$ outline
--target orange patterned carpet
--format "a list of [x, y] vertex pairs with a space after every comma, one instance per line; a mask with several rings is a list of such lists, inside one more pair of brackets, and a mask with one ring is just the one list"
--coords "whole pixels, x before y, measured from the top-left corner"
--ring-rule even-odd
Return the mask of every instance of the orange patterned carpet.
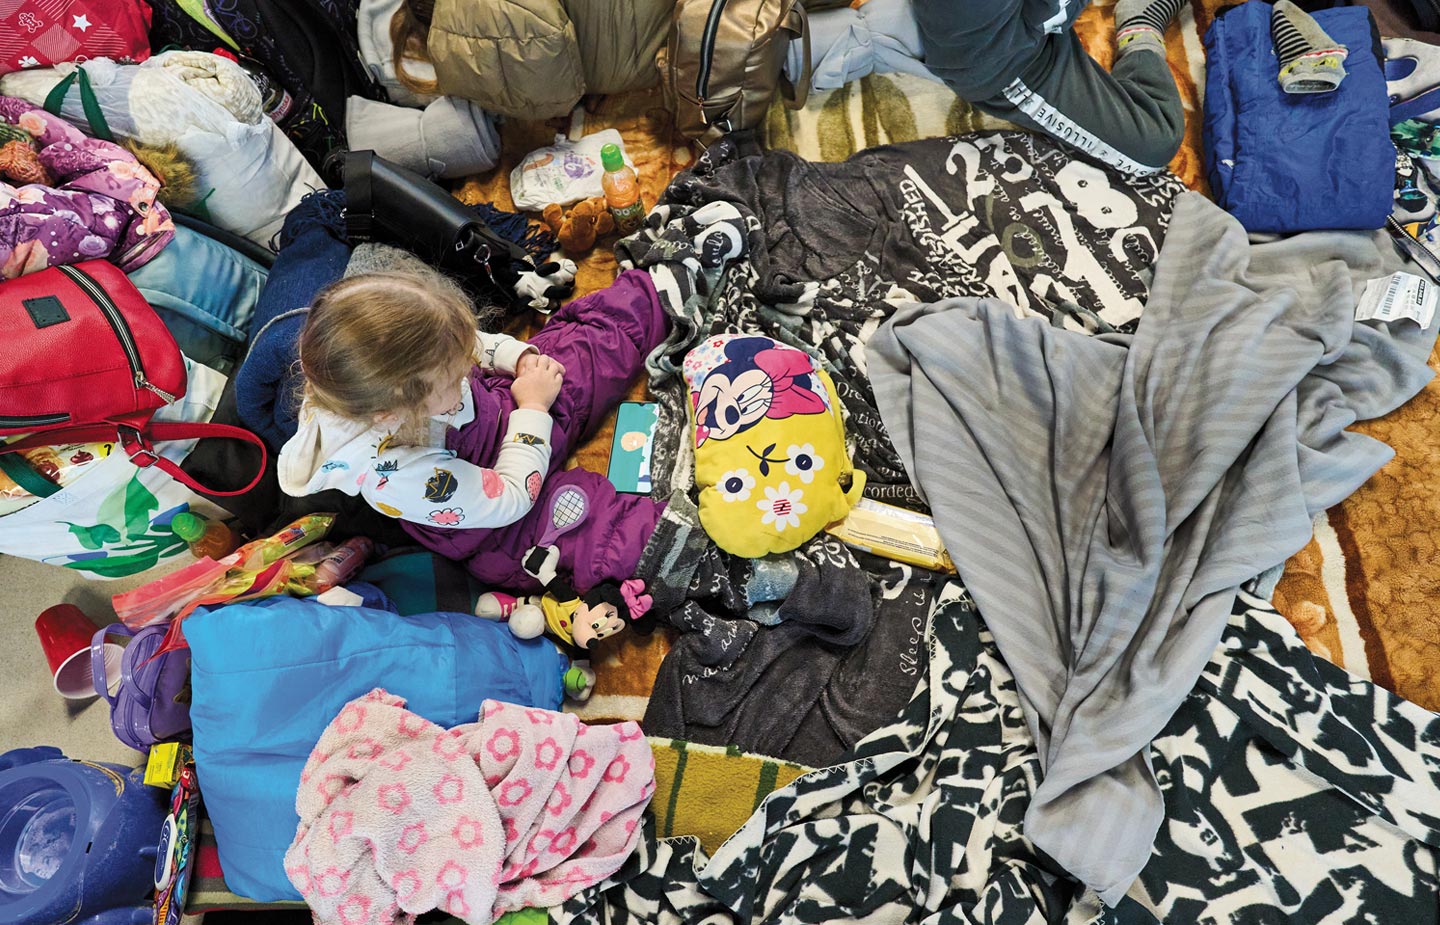
[[[1397, 458], [1350, 499], [1318, 520], [1316, 538], [1289, 562], [1274, 601], [1315, 652], [1430, 709], [1440, 709], [1440, 446], [1433, 436], [1440, 427], [1440, 386], [1438, 382], [1391, 416], [1356, 428], [1394, 446]], [[772, 110], [761, 134], [768, 145], [796, 151], [813, 160], [839, 160], [868, 145], [998, 127], [1004, 124], [974, 112], [941, 85], [918, 78], [876, 74], [840, 90], [814, 94], [802, 111]], [[584, 117], [584, 132], [616, 127], [641, 175], [646, 203], [652, 205], [672, 177], [691, 163], [698, 151], [674, 133], [656, 89], [604, 100]], [[1166, 35], [1168, 58], [1187, 110], [1186, 141], [1170, 168], [1192, 188], [1207, 193], [1200, 151], [1204, 69], [1202, 36], [1225, 0], [1192, 0]], [[662, 632], [649, 640], [620, 637], [597, 654], [598, 693], [582, 714], [592, 719], [640, 718], [656, 671], [670, 643]], [[504, 127], [504, 161], [495, 172], [466, 182], [456, 193], [468, 201], [485, 200], [509, 208], [508, 173], [521, 156], [569, 128], [564, 124], [512, 122]], [[1099, 0], [1083, 13], [1076, 26], [1089, 52], [1108, 66], [1113, 56], [1113, 2]], [[607, 240], [580, 261], [577, 294], [593, 291], [611, 282], [617, 269]], [[609, 424], [576, 457], [573, 463], [604, 472], [613, 431]], [[637, 383], [632, 397], [643, 398], [643, 383]], [[1430, 362], [1440, 369], [1440, 352]]]

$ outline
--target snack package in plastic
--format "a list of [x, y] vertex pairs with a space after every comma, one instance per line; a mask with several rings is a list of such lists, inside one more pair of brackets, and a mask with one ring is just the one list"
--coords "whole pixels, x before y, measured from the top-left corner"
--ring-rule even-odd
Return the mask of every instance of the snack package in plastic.
[[[63, 487], [71, 484], [88, 470], [93, 463], [108, 456], [114, 447], [112, 443], [92, 443], [88, 444], [66, 444], [35, 448], [18, 454], [25, 464], [48, 482]], [[27, 506], [37, 500], [38, 496], [15, 482], [10, 476], [0, 470], [0, 516]]]
[[327, 534], [335, 519], [335, 514], [318, 513], [302, 516], [274, 535], [251, 542], [237, 550], [241, 569], [257, 571], [281, 559], [322, 538]]
[[826, 528], [827, 532], [849, 545], [882, 557], [936, 571], [954, 574], [956, 569], [930, 516], [868, 499], [861, 499], [850, 511], [845, 519]]
[[[305, 560], [293, 561], [285, 558], [323, 537], [333, 523], [334, 515], [314, 514], [302, 517], [274, 535], [249, 543], [219, 560], [203, 558], [188, 566], [129, 592], [113, 596], [112, 603], [118, 616], [126, 625], [136, 629], [172, 618], [182, 619], [200, 605], [230, 602], [244, 595], [259, 597], [288, 590], [297, 594], [311, 593], [302, 582], [314, 575], [316, 563], [335, 547], [320, 543], [324, 551]], [[270, 565], [285, 560], [285, 569], [269, 572]], [[257, 579], [263, 574], [265, 579], [257, 584]]]

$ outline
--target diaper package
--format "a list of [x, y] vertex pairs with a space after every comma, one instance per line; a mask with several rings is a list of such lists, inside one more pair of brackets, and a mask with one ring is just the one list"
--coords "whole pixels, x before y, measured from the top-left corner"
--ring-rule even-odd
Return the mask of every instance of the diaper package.
[[[600, 156], [601, 147], [614, 143], [624, 151], [623, 139], [616, 129], [607, 129], [573, 141], [557, 134], [555, 144], [532, 151], [513, 169], [510, 179], [512, 199], [516, 208], [525, 211], [539, 211], [549, 204], [569, 205], [586, 199], [605, 195], [600, 181], [604, 172]], [[634, 164], [627, 154], [624, 158], [627, 165], [634, 169]]]

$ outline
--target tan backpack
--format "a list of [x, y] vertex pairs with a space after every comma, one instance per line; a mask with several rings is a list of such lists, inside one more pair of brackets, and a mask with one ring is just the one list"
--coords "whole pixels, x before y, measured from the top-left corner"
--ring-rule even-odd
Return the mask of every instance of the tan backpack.
[[[725, 133], [759, 126], [778, 90], [789, 109], [803, 107], [811, 80], [810, 41], [805, 12], [800, 0], [677, 0], [667, 45], [656, 56], [667, 105], [675, 115], [676, 127], [685, 135], [708, 145]], [[803, 42], [805, 66], [798, 84], [792, 84], [782, 73], [789, 42], [798, 36]]]

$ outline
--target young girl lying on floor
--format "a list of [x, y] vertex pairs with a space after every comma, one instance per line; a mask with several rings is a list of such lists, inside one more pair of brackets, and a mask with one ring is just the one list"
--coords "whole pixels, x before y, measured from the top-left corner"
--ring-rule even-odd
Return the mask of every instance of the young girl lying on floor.
[[[299, 350], [306, 385], [297, 432], [279, 455], [281, 489], [297, 497], [333, 488], [361, 496], [378, 511], [399, 519], [420, 545], [459, 561], [490, 587], [512, 591], [539, 591], [543, 584], [521, 564], [549, 526], [549, 499], [563, 487], [579, 488], [590, 502], [588, 517], [557, 539], [545, 572], [566, 576], [580, 593], [605, 585], [625, 589], [628, 603], [640, 601], [635, 582], [629, 582], [664, 507], [644, 496], [618, 494], [605, 477], [582, 469], [558, 470], [624, 396], [647, 356], [664, 339], [668, 325], [648, 273], [627, 270], [609, 287], [564, 305], [528, 344], [505, 335], [477, 331], [473, 307], [460, 289], [439, 274], [377, 273], [354, 276], [326, 288], [311, 306]], [[584, 646], [624, 625], [596, 616], [594, 626], [550, 626], [563, 640]]]

